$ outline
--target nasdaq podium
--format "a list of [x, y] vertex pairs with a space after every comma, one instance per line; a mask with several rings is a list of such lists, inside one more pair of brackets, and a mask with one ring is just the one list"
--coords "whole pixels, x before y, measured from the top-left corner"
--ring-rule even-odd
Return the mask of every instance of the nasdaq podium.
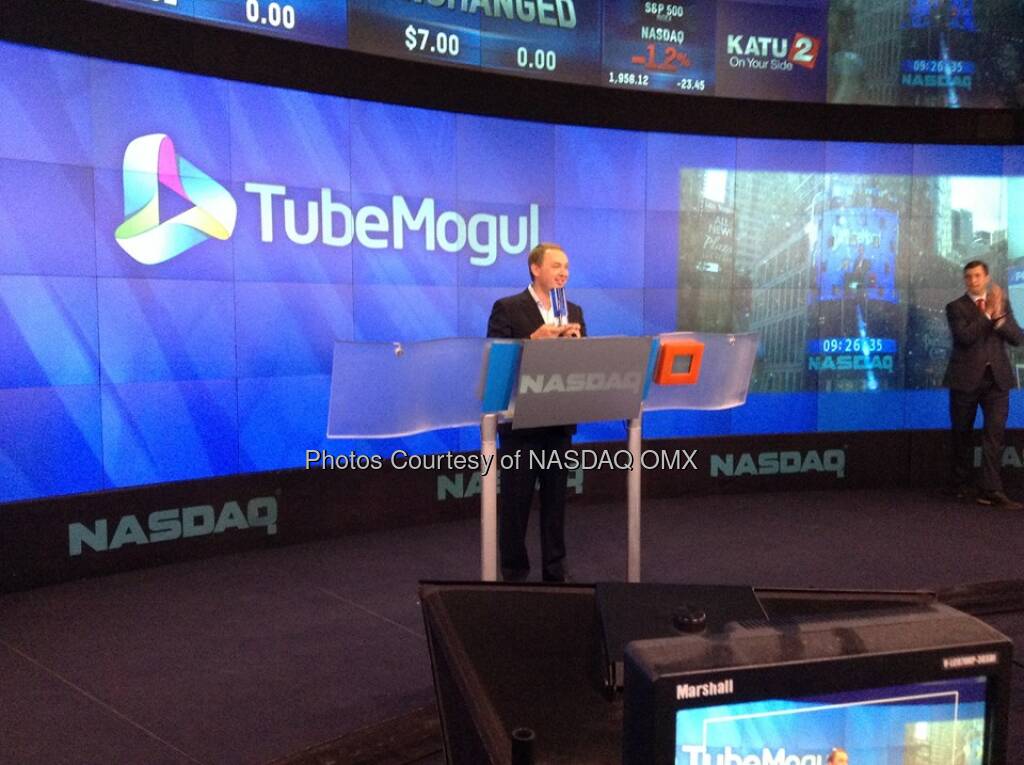
[[[626, 421], [632, 468], [626, 471], [627, 495], [626, 552], [628, 582], [641, 581], [641, 454], [643, 412], [679, 409], [715, 410], [739, 406], [745, 402], [758, 341], [758, 335], [676, 332], [653, 336], [565, 338], [531, 341], [476, 338], [451, 338], [411, 343], [335, 342], [327, 434], [329, 438], [374, 439], [407, 436], [440, 429], [480, 425], [483, 464], [497, 465], [497, 423], [508, 421], [513, 429], [614, 420]], [[481, 580], [497, 580], [497, 469], [489, 469], [481, 477]]]

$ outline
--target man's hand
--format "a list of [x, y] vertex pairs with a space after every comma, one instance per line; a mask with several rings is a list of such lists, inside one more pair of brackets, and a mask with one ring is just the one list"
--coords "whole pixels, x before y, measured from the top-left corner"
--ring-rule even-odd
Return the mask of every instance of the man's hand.
[[1006, 313], [1006, 305], [1005, 292], [998, 284], [992, 283], [989, 289], [989, 299], [987, 308], [990, 316], [994, 318], [1001, 317]]
[[560, 337], [580, 337], [581, 333], [581, 326], [577, 323], [572, 323], [562, 326], [547, 324], [542, 325], [530, 335], [530, 339], [546, 339]]

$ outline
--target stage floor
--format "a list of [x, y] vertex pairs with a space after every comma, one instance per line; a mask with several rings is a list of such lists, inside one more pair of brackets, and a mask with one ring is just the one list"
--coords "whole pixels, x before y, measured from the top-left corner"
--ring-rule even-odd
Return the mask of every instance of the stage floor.
[[[150, 569], [0, 596], [0, 763], [203, 763], [269, 763], [433, 704], [431, 673], [416, 589], [418, 580], [471, 580], [479, 576], [479, 524], [473, 520], [348, 537]], [[918, 492], [849, 491], [705, 496], [683, 501], [651, 501], [644, 510], [644, 580], [770, 587], [936, 589], [995, 580], [1024, 580], [1024, 512], [1008, 513]], [[625, 507], [570, 505], [568, 523], [571, 574], [579, 582], [625, 579]], [[1015, 679], [1009, 762], [1024, 762], [1024, 684], [1020, 670]], [[1024, 612], [986, 618], [1021, 645], [1024, 640]]]

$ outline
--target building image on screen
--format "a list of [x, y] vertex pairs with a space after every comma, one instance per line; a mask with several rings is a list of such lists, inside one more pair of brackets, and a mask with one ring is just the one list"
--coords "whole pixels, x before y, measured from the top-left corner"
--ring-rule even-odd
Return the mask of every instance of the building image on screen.
[[845, 751], [850, 765], [984, 765], [987, 679], [980, 677], [846, 692], [813, 697], [754, 701], [708, 707], [680, 709], [675, 716], [675, 765], [827, 765], [829, 754], [836, 749]]
[[679, 330], [724, 332], [757, 331], [762, 339], [751, 387], [757, 391], [865, 392], [941, 387], [951, 345], [944, 306], [961, 292], [961, 266], [973, 258], [986, 260], [997, 283], [1008, 283], [1015, 307], [1024, 299], [1024, 252], [1014, 251], [1016, 267], [1007, 272], [1011, 230], [1019, 237], [1007, 212], [1008, 187], [1018, 189], [1015, 178], [886, 174], [735, 172], [726, 170], [683, 168], [680, 173], [680, 192], [677, 324]]
[[829, 34], [831, 53], [829, 73], [829, 101], [836, 103], [864, 103], [953, 108], [1015, 108], [1024, 103], [1021, 72], [1024, 43], [1020, 31], [1023, 8], [1011, 0], [892, 0], [841, 0], [830, 5]]

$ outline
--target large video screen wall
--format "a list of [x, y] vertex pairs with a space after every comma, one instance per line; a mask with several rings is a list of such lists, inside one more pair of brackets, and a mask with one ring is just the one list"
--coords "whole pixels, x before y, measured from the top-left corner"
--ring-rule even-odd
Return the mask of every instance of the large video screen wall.
[[[947, 427], [945, 392], [939, 387], [949, 345], [942, 306], [961, 293], [960, 266], [967, 258], [986, 257], [1020, 304], [1024, 258], [1024, 148], [798, 142], [641, 133], [444, 113], [257, 86], [0, 43], [0, 275], [0, 501], [303, 465], [306, 449], [387, 453], [395, 444], [335, 442], [325, 440], [333, 340], [388, 341], [483, 335], [493, 300], [526, 288], [526, 252], [537, 239], [560, 242], [571, 258], [570, 298], [583, 306], [591, 334], [636, 334], [675, 330], [757, 331], [762, 339], [749, 402], [735, 411], [655, 413], [644, 420], [648, 437]], [[403, 445], [419, 452], [473, 449], [478, 437], [471, 428], [408, 438]], [[621, 438], [621, 424], [581, 427], [580, 439]], [[1024, 402], [1013, 407], [1011, 425], [1024, 423]]]
[[795, 101], [940, 107], [1013, 108], [1024, 106], [1024, 7], [1014, 0], [583, 0], [98, 0], [103, 3], [377, 55], [480, 68], [515, 75], [602, 86], [698, 95]]

